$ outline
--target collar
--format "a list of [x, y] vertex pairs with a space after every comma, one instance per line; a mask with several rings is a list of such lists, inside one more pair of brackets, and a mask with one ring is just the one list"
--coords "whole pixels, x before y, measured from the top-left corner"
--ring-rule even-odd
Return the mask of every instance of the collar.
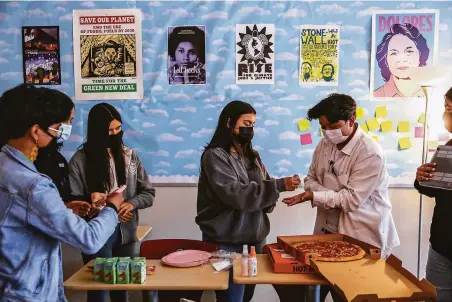
[[363, 134], [363, 132], [361, 128], [358, 124], [359, 123], [355, 123], [355, 125], [357, 128], [353, 136], [349, 142], [342, 148], [341, 152], [347, 155], [350, 155], [353, 150], [358, 142], [360, 141]]
[[1, 151], [13, 158], [24, 166], [33, 171], [33, 172], [37, 172], [37, 170], [35, 166], [29, 159], [25, 154], [13, 147], [7, 144], [1, 149]]
[[384, 93], [386, 97], [423, 97], [424, 93], [421, 88], [420, 88], [410, 96], [404, 96], [398, 89], [395, 83], [393, 76], [391, 74], [390, 78], [387, 83], [384, 84]]

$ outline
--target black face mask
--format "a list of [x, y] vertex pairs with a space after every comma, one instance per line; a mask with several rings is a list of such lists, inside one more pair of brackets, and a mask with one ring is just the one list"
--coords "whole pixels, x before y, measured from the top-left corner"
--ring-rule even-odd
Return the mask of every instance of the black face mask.
[[245, 144], [250, 143], [254, 136], [254, 128], [252, 127], [239, 127], [239, 133], [237, 136], [237, 138], [240, 144]]
[[121, 147], [122, 143], [123, 133], [123, 131], [120, 131], [120, 132], [114, 135], [109, 135], [108, 147], [113, 149], [117, 149]]

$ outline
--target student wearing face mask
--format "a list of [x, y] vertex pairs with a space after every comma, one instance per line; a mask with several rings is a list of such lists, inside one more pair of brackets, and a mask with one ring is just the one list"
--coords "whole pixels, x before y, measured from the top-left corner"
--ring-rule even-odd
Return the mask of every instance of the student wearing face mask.
[[[72, 194], [89, 196], [93, 207], [97, 207], [96, 203], [110, 194], [123, 185], [127, 186], [123, 194], [113, 194], [124, 201], [119, 211], [119, 222], [114, 233], [101, 250], [94, 254], [83, 254], [83, 261], [87, 263], [97, 257], [118, 257], [135, 256], [135, 250], [136, 232], [138, 224], [138, 210], [147, 208], [152, 206], [155, 195], [155, 189], [151, 187], [150, 181], [138, 155], [132, 150], [123, 144], [122, 120], [118, 111], [111, 105], [107, 103], [101, 103], [92, 107], [88, 116], [88, 125], [87, 138], [80, 150], [76, 152], [70, 161], [70, 185]], [[88, 302], [106, 302], [108, 291], [88, 291]], [[126, 291], [110, 291], [110, 298], [112, 302], [121, 301], [128, 301], [128, 295]]]
[[[317, 216], [315, 225], [314, 234], [325, 234], [336, 233], [345, 234], [357, 239], [381, 248], [384, 257], [389, 256], [393, 248], [399, 245], [399, 239], [392, 216], [392, 208], [388, 193], [389, 178], [383, 152], [379, 144], [362, 130], [356, 122], [356, 103], [350, 96], [342, 94], [331, 94], [308, 111], [308, 120], [318, 119], [324, 134], [324, 139], [317, 145], [308, 174], [304, 181], [306, 192], [283, 200], [288, 206], [310, 201], [313, 207], [317, 207]], [[322, 292], [323, 300], [329, 292], [326, 287]]]
[[[275, 206], [281, 192], [295, 190], [301, 181], [297, 176], [275, 179], [270, 177], [258, 153], [252, 147], [253, 129], [256, 118], [256, 111], [250, 104], [239, 101], [234, 101], [225, 106], [220, 115], [216, 130], [210, 143], [206, 146], [201, 158], [201, 170], [198, 187], [196, 222], [200, 227], [204, 241], [217, 243], [220, 249], [233, 252], [242, 253], [243, 245], [256, 246], [256, 251], [261, 252], [270, 229], [270, 222], [268, 216]], [[232, 271], [229, 280], [229, 290], [216, 292], [218, 302], [238, 302], [251, 300], [254, 290], [254, 286], [239, 285], [232, 282]]]

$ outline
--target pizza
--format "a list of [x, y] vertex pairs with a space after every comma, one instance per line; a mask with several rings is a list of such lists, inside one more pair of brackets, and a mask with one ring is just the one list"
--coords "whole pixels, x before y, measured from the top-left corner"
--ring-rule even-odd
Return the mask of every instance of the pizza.
[[297, 244], [296, 248], [304, 253], [317, 253], [318, 255], [316, 259], [318, 261], [337, 262], [341, 262], [357, 260], [361, 259], [367, 254], [362, 248], [357, 245], [348, 242], [342, 241], [306, 241]]

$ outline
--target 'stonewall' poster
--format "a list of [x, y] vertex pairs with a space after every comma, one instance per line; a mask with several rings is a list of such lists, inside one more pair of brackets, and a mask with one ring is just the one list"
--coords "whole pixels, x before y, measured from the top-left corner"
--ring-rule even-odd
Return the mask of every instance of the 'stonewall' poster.
[[424, 93], [418, 83], [412, 81], [410, 77], [411, 67], [421, 67], [431, 65], [435, 63], [438, 42], [439, 14], [438, 10], [399, 10], [395, 11], [377, 11], [373, 12], [372, 35], [371, 72], [370, 87], [371, 100], [389, 100], [423, 98]]
[[236, 24], [236, 84], [274, 84], [274, 51], [275, 31], [274, 24]]
[[300, 35], [300, 54], [299, 81], [300, 85], [338, 86], [339, 74], [339, 47], [340, 31], [339, 26], [334, 26], [302, 25]]
[[73, 15], [74, 57], [75, 91], [77, 100], [126, 99], [143, 99], [142, 52], [141, 11], [136, 9], [112, 9], [110, 10], [74, 10]]

